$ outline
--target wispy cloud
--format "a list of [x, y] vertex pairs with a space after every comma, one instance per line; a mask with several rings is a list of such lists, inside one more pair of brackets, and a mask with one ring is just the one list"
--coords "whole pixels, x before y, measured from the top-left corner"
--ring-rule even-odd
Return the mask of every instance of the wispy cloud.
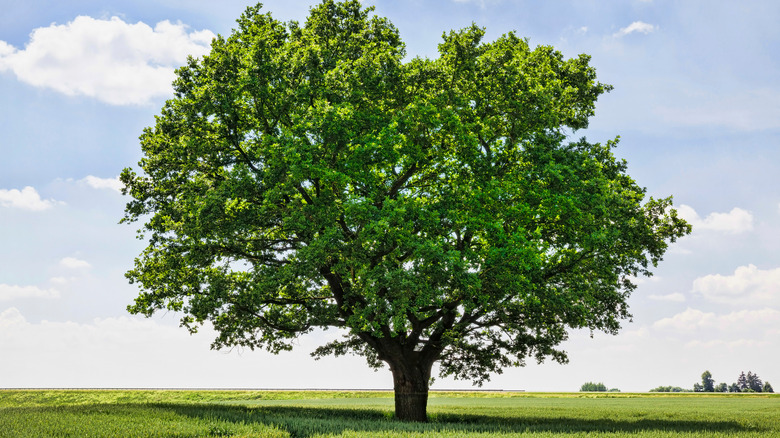
[[14, 208], [33, 211], [41, 211], [49, 209], [58, 204], [64, 203], [50, 199], [48, 200], [42, 199], [36, 189], [30, 186], [27, 186], [20, 190], [16, 189], [0, 189], [0, 207]]
[[78, 181], [86, 184], [91, 187], [97, 189], [110, 189], [119, 192], [121, 192], [123, 185], [118, 177], [114, 178], [102, 178], [90, 175]]
[[19, 80], [34, 86], [49, 88], [71, 96], [88, 96], [113, 105], [131, 105], [149, 103], [153, 98], [170, 94], [175, 67], [185, 63], [187, 55], [199, 56], [208, 53], [211, 40], [215, 35], [209, 31], [189, 31], [185, 24], [160, 21], [154, 28], [142, 22], [130, 24], [115, 16], [108, 20], [100, 20], [85, 16], [79, 16], [69, 23], [62, 25], [53, 24], [48, 27], [34, 29], [24, 49], [20, 50], [0, 40], [0, 71], [12, 71]]
[[703, 218], [691, 207], [683, 204], [676, 208], [679, 216], [689, 222], [693, 227], [694, 232], [698, 230], [708, 230], [725, 232], [734, 234], [749, 231], [753, 229], [753, 216], [750, 212], [737, 207], [726, 213], [722, 213], [714, 212]]
[[664, 295], [658, 295], [654, 294], [649, 296], [650, 299], [659, 301], [682, 302], [686, 301], [685, 296], [681, 293], [677, 292], [677, 293], [668, 294]]
[[618, 37], [622, 37], [628, 35], [632, 33], [637, 33], [648, 34], [653, 32], [657, 30], [657, 26], [647, 23], [640, 21], [635, 21], [628, 26], [621, 29], [616, 33], [612, 36]]
[[67, 268], [71, 269], [75, 269], [90, 268], [91, 264], [86, 261], [82, 260], [72, 257], [66, 257], [60, 260], [60, 265]]
[[710, 312], [706, 312], [696, 309], [689, 308], [673, 316], [656, 321], [653, 325], [653, 329], [673, 331], [682, 334], [699, 330], [703, 330], [732, 333], [737, 331], [744, 332], [755, 331], [756, 328], [762, 328], [773, 327], [780, 323], [780, 311], [770, 308], [765, 308], [757, 310], [741, 310], [722, 315]]
[[44, 289], [34, 286], [22, 286], [16, 285], [0, 284], [0, 301], [8, 301], [21, 298], [58, 298], [60, 295], [59, 291], [52, 289]]

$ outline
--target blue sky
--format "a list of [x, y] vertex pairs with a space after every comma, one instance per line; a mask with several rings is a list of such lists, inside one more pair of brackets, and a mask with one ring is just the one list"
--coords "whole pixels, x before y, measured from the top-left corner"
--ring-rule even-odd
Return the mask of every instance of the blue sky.
[[[488, 40], [513, 30], [535, 45], [552, 45], [569, 57], [589, 53], [601, 81], [616, 87], [600, 100], [589, 130], [576, 133], [601, 142], [621, 135], [617, 155], [628, 160], [630, 174], [655, 197], [673, 195], [679, 212], [694, 225], [694, 232], [673, 246], [651, 279], [644, 279], [629, 301], [634, 317], [617, 336], [574, 332], [566, 345], [571, 361], [568, 365], [548, 363], [507, 370], [485, 385], [487, 389], [576, 390], [586, 381], [600, 381], [626, 391], [645, 391], [660, 384], [691, 387], [705, 369], [718, 381], [732, 383], [741, 371], [751, 370], [767, 381], [780, 384], [780, 118], [780, 3], [771, 0], [745, 2], [711, 1], [614, 0], [524, 1], [514, 0], [365, 0], [399, 28], [409, 56], [435, 57], [442, 33], [475, 23], [486, 28]], [[162, 314], [146, 319], [127, 315], [125, 308], [138, 292], [122, 276], [143, 247], [132, 226], [118, 225], [125, 203], [116, 178], [123, 167], [135, 167], [140, 155], [138, 137], [171, 94], [172, 71], [189, 55], [204, 55], [214, 34], [228, 34], [249, 2], [185, 0], [127, 1], [84, 0], [19, 2], [2, 0], [0, 20], [0, 353], [0, 387], [242, 387], [265, 388], [392, 388], [389, 371], [371, 372], [358, 357], [312, 360], [307, 353], [339, 333], [332, 331], [302, 337], [295, 351], [274, 356], [262, 351], [210, 351], [211, 334], [207, 328], [194, 337], [178, 326], [177, 314]], [[304, 20], [313, 1], [270, 0], [263, 7], [281, 20]], [[470, 383], [440, 379], [433, 388], [468, 388]]]

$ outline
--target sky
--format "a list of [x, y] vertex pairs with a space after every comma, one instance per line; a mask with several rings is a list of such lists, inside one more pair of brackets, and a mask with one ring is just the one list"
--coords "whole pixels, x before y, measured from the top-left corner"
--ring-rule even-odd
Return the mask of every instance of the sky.
[[[651, 278], [643, 278], [628, 302], [633, 316], [616, 336], [575, 330], [562, 347], [569, 353], [570, 363], [535, 362], [497, 374], [481, 389], [543, 391], [576, 391], [588, 380], [625, 391], [645, 391], [663, 384], [691, 388], [708, 369], [716, 381], [731, 383], [748, 369], [780, 388], [780, 161], [780, 3], [773, 0], [733, 1], [597, 0], [365, 0], [399, 29], [409, 56], [435, 58], [442, 33], [476, 24], [485, 28], [487, 41], [513, 30], [534, 45], [552, 45], [567, 57], [590, 54], [600, 82], [612, 84], [615, 90], [601, 97], [589, 128], [574, 134], [600, 143], [621, 136], [616, 155], [627, 160], [630, 175], [654, 197], [674, 196], [674, 206], [695, 227], [692, 234], [673, 244]], [[393, 388], [388, 368], [373, 372], [359, 356], [312, 360], [310, 351], [340, 334], [333, 329], [299, 338], [295, 350], [274, 355], [264, 351], [208, 349], [215, 334], [207, 327], [191, 337], [178, 323], [179, 314], [163, 313], [147, 318], [129, 315], [125, 309], [139, 292], [123, 276], [146, 245], [135, 237], [136, 225], [119, 224], [126, 201], [116, 176], [126, 167], [136, 168], [141, 155], [138, 137], [172, 94], [173, 71], [190, 56], [203, 56], [215, 34], [229, 35], [240, 13], [253, 3], [235, 0], [71, 0], [0, 0], [0, 219], [0, 388]], [[280, 20], [305, 20], [313, 1], [268, 0], [262, 8]], [[469, 389], [471, 382], [437, 378], [432, 389]]]

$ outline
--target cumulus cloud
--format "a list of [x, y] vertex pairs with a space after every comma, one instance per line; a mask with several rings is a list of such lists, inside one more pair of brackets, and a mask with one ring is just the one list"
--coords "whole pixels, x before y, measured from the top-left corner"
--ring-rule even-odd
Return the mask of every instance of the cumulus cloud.
[[12, 307], [0, 313], [0, 327], [7, 328], [13, 326], [20, 326], [25, 324], [26, 320], [22, 314], [16, 308]]
[[635, 21], [628, 26], [620, 29], [618, 32], [613, 35], [616, 37], [622, 37], [630, 34], [638, 32], [639, 33], [648, 34], [657, 30], [657, 26], [640, 21]]
[[60, 295], [59, 291], [52, 289], [44, 289], [34, 286], [22, 286], [16, 285], [0, 284], [0, 301], [8, 301], [20, 298], [58, 298]]
[[72, 257], [66, 257], [60, 260], [60, 265], [70, 269], [75, 269], [88, 268], [92, 265], [86, 261], [82, 260]]
[[682, 312], [670, 317], [664, 318], [655, 322], [652, 328], [663, 330], [670, 330], [679, 332], [683, 331], [688, 332], [707, 326], [712, 326], [717, 316], [713, 313], [706, 313], [696, 309], [689, 308]]
[[11, 71], [22, 81], [34, 86], [52, 89], [70, 96], [88, 96], [113, 105], [135, 105], [148, 103], [154, 98], [170, 94], [175, 68], [185, 63], [187, 55], [200, 56], [208, 53], [211, 40], [215, 35], [209, 31], [189, 31], [186, 25], [164, 21], [157, 23], [154, 28], [142, 22], [130, 24], [115, 16], [108, 20], [100, 20], [85, 16], [80, 16], [65, 25], [54, 24], [33, 30], [29, 40], [24, 49], [18, 49], [0, 40], [0, 71]]
[[701, 295], [705, 298], [717, 302], [731, 304], [760, 304], [758, 305], [780, 303], [780, 268], [761, 270], [753, 264], [737, 267], [732, 275], [712, 274], [697, 278], [693, 283], [693, 292]]
[[700, 230], [707, 230], [718, 231], [736, 234], [752, 230], [753, 226], [753, 217], [750, 212], [736, 207], [727, 213], [719, 213], [715, 212], [711, 213], [705, 218], [701, 218], [697, 212], [692, 207], [683, 204], [676, 208], [679, 216], [689, 222], [693, 227], [694, 232]]
[[100, 178], [92, 175], [88, 175], [88, 176], [80, 180], [79, 181], [93, 188], [98, 189], [109, 189], [121, 192], [123, 185], [118, 177], [112, 178]]
[[14, 208], [33, 211], [41, 211], [49, 209], [58, 204], [62, 203], [51, 199], [47, 200], [42, 199], [36, 189], [30, 186], [27, 186], [20, 190], [16, 189], [0, 189], [0, 206], [10, 208]]

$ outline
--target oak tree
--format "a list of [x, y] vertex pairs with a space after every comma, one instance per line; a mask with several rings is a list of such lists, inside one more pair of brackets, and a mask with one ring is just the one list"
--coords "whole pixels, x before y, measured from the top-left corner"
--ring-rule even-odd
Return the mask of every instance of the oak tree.
[[398, 30], [386, 19], [374, 16], [357, 1], [326, 1], [312, 8], [305, 23], [279, 22], [256, 6], [246, 9], [231, 35], [214, 39], [209, 54], [178, 69], [174, 96], [140, 138], [143, 154], [138, 171], [126, 168], [121, 175], [129, 200], [123, 222], [143, 221], [140, 233], [149, 243], [126, 276], [141, 289], [129, 312], [151, 315], [162, 308], [181, 313], [183, 325], [193, 331], [208, 320], [218, 334], [212, 347], [262, 347], [274, 352], [290, 349], [297, 336], [333, 326], [342, 330], [345, 338], [318, 348], [314, 355], [358, 353], [372, 366], [388, 365], [393, 376], [397, 418], [425, 422], [429, 382], [436, 362], [442, 375], [481, 382], [506, 367], [523, 365], [526, 359], [568, 361], [560, 346], [570, 329], [583, 328], [615, 333], [630, 315], [626, 303], [637, 275], [648, 275], [671, 243], [691, 229], [671, 208], [671, 198], [653, 199], [627, 173], [627, 164], [613, 155], [617, 140], [600, 144], [570, 137], [588, 124], [597, 98], [611, 87], [598, 82], [585, 54], [568, 60], [548, 45], [534, 48], [511, 32], [490, 43], [483, 41], [484, 30], [475, 26], [445, 34], [436, 59], [407, 58]]

